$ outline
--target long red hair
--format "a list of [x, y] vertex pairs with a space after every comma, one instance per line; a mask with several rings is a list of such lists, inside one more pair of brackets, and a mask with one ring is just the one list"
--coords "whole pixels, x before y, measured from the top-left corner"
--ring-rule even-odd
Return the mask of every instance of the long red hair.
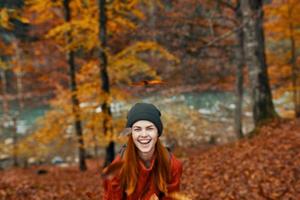
[[[138, 158], [139, 160], [137, 149], [134, 143], [131, 135], [130, 134], [128, 140], [126, 149], [124, 153], [124, 161], [120, 172], [121, 182], [121, 186], [124, 192], [125, 191], [127, 195], [131, 195], [134, 191], [137, 184], [138, 178]], [[170, 180], [170, 164], [169, 153], [167, 149], [162, 145], [159, 139], [158, 139], [156, 144], [154, 153], [156, 154], [155, 156], [154, 165], [151, 173], [155, 181], [157, 189], [165, 194], [169, 193], [167, 192], [167, 184]]]

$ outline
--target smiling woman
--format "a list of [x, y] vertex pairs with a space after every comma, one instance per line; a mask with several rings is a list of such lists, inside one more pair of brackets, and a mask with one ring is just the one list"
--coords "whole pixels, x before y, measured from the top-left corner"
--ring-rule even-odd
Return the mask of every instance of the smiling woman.
[[127, 122], [126, 127], [131, 129], [131, 134], [128, 135], [128, 141], [124, 152], [116, 157], [112, 164], [103, 170], [104, 184], [104, 200], [121, 200], [125, 199], [130, 200], [154, 200], [161, 199], [166, 200], [171, 199], [171, 194], [180, 190], [180, 180], [182, 172], [182, 163], [161, 144], [159, 137], [161, 136], [163, 129], [163, 125], [160, 118], [161, 113], [153, 104], [141, 103], [137, 103], [132, 107], [127, 116]]
[[156, 127], [152, 122], [145, 120], [142, 120], [135, 122], [132, 127], [132, 136], [134, 143], [138, 150], [138, 154], [139, 156], [145, 163], [148, 167], [149, 161], [150, 161], [155, 149], [155, 145], [157, 141], [158, 137], [158, 132]]

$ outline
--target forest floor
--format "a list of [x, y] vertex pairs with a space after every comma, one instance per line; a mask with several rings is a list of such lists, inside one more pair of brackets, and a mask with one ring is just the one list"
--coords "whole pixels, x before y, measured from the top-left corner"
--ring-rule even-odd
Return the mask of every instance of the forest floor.
[[[266, 199], [295, 200], [300, 200], [300, 119], [295, 119], [291, 120], [284, 120], [274, 121], [258, 130], [257, 135], [250, 139], [243, 139], [229, 144], [213, 146], [205, 150], [193, 149], [188, 149], [180, 158], [183, 163], [183, 173], [181, 185], [182, 193], [189, 199], [200, 200], [204, 199], [211, 200], [235, 199], [240, 200], [262, 200]], [[78, 167], [74, 166], [65, 168], [54, 166], [33, 166], [27, 169], [13, 168], [4, 171], [0, 171], [0, 200], [52, 200], [56, 199], [63, 200], [99, 200], [103, 191], [100, 173], [101, 162], [94, 160], [88, 160], [88, 170], [84, 172], [79, 172]], [[44, 174], [38, 174], [37, 171], [43, 169], [48, 171]]]

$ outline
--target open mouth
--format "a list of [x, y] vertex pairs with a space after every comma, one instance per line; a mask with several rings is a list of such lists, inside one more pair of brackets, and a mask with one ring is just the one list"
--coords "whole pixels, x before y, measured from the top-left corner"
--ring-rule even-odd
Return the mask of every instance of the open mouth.
[[151, 138], [150, 140], [148, 139], [142, 139], [137, 141], [142, 144], [149, 144], [151, 142]]

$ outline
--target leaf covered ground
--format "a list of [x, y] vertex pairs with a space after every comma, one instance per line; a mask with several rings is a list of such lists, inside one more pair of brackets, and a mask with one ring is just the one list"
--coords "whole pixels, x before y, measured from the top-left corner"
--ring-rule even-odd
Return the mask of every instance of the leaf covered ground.
[[185, 169], [182, 182], [182, 188], [184, 192], [194, 199], [200, 200], [209, 199], [265, 200], [263, 199], [300, 200], [300, 119], [297, 120], [287, 120], [275, 121], [268, 125], [261, 128], [258, 135], [251, 139], [245, 139], [237, 142], [222, 146], [215, 147], [204, 153], [196, 156], [192, 156], [187, 159], [185, 165]]
[[[251, 139], [245, 139], [229, 144], [212, 147], [207, 150], [190, 149], [186, 154], [187, 156], [181, 157], [184, 167], [181, 189], [182, 187], [182, 193], [191, 199], [199, 200], [210, 199], [216, 199], [261, 200], [265, 199], [296, 200], [300, 200], [300, 119], [296, 120], [285, 120], [275, 121], [266, 126], [260, 128], [257, 135]], [[0, 200], [13, 200], [17, 199], [24, 200], [52, 200], [56, 199], [71, 200], [78, 199], [80, 200], [101, 199], [102, 187], [102, 181], [99, 173], [100, 165], [100, 161], [88, 160], [88, 164], [89, 170], [85, 172], [79, 172], [77, 166], [65, 168], [50, 166], [36, 166], [25, 169], [15, 168], [0, 172]], [[49, 173], [38, 175], [36, 172], [41, 169], [45, 169]]]

